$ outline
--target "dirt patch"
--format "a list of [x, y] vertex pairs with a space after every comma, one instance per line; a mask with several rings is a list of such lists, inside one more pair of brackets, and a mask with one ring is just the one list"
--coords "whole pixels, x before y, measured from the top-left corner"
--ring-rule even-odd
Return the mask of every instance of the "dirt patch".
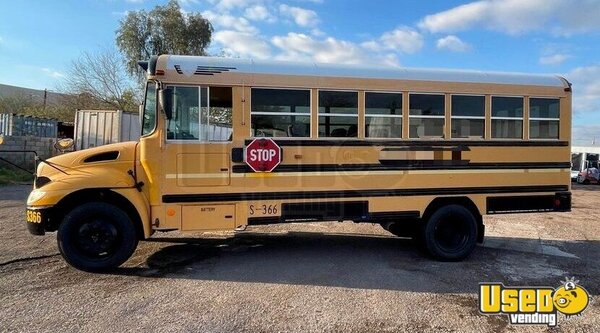
[[[157, 234], [149, 241], [141, 242], [133, 256], [123, 267], [106, 274], [88, 274], [71, 269], [58, 255], [55, 234], [36, 237], [28, 234], [23, 221], [23, 211], [30, 186], [6, 186], [0, 192], [0, 325], [6, 331], [112, 332], [116, 331], [194, 331], [235, 332], [308, 331], [386, 332], [406, 331], [447, 332], [551, 331], [556, 332], [600, 331], [600, 227], [599, 220], [600, 186], [574, 186], [572, 212], [489, 216], [485, 218], [487, 239], [467, 260], [457, 263], [444, 263], [433, 261], [421, 255], [409, 240], [393, 237], [376, 224], [330, 223], [315, 223], [253, 227], [244, 232], [203, 234], [190, 237], [175, 233]], [[581, 317], [559, 321], [559, 327], [552, 329], [541, 326], [516, 327], [509, 325], [506, 316], [484, 316], [478, 312], [477, 295], [479, 282], [502, 282], [508, 285], [556, 286], [567, 276], [575, 276], [593, 295], [593, 302]]]

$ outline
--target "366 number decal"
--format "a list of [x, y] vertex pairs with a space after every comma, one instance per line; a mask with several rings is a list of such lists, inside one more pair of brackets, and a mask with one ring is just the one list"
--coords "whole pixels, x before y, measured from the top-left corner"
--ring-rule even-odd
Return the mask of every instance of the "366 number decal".
[[250, 206], [249, 204], [249, 215], [275, 215], [279, 213], [278, 205], [274, 204], [270, 205], [262, 204], [264, 205], [255, 205], [251, 204]]
[[41, 212], [32, 211], [28, 210], [26, 213], [26, 221], [30, 223], [41, 223], [42, 221], [42, 219]]

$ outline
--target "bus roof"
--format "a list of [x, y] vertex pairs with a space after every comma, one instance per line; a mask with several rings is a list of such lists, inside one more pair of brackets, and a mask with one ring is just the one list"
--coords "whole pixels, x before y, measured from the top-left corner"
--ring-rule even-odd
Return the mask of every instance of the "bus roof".
[[191, 76], [195, 74], [214, 74], [222, 72], [235, 72], [251, 74], [290, 75], [325, 77], [343, 77], [358, 78], [404, 80], [479, 83], [543, 86], [569, 88], [568, 80], [556, 75], [492, 72], [464, 70], [411, 68], [330, 64], [301, 62], [289, 62], [270, 60], [264, 60], [195, 56], [164, 55], [163, 57], [168, 57], [165, 63], [167, 70], [175, 70], [179, 73]]

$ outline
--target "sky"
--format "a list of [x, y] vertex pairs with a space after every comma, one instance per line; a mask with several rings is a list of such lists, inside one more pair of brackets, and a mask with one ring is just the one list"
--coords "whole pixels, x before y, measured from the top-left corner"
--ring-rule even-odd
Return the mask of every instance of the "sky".
[[[573, 83], [573, 128], [574, 144], [590, 144], [594, 138], [600, 145], [600, 0], [522, 0], [438, 1], [406, 0], [399, 1], [365, 0], [179, 0], [183, 12], [199, 12], [213, 23], [214, 31], [209, 53], [236, 57], [357, 64], [383, 64], [388, 66], [467, 69], [497, 71], [560, 74]], [[68, 72], [71, 62], [84, 52], [92, 52], [115, 47], [115, 31], [128, 11], [149, 10], [168, 1], [144, 0], [2, 0], [2, 16], [0, 26], [0, 83], [38, 89], [56, 90]]]

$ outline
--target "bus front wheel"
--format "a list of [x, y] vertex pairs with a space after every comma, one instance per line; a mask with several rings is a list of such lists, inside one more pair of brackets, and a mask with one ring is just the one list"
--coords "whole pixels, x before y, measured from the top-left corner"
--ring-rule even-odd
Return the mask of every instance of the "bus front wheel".
[[443, 261], [459, 261], [464, 259], [472, 252], [476, 245], [477, 239], [477, 222], [475, 217], [468, 209], [461, 205], [451, 204], [439, 208], [430, 217], [423, 226], [420, 237], [420, 241], [423, 248], [436, 259]]
[[136, 231], [132, 220], [124, 211], [111, 204], [103, 202], [91, 202], [79, 206], [70, 211], [64, 218], [58, 229], [57, 238], [59, 250], [66, 261], [75, 268], [85, 271], [96, 272], [104, 271], [117, 267], [126, 261], [133, 253], [137, 245]]

